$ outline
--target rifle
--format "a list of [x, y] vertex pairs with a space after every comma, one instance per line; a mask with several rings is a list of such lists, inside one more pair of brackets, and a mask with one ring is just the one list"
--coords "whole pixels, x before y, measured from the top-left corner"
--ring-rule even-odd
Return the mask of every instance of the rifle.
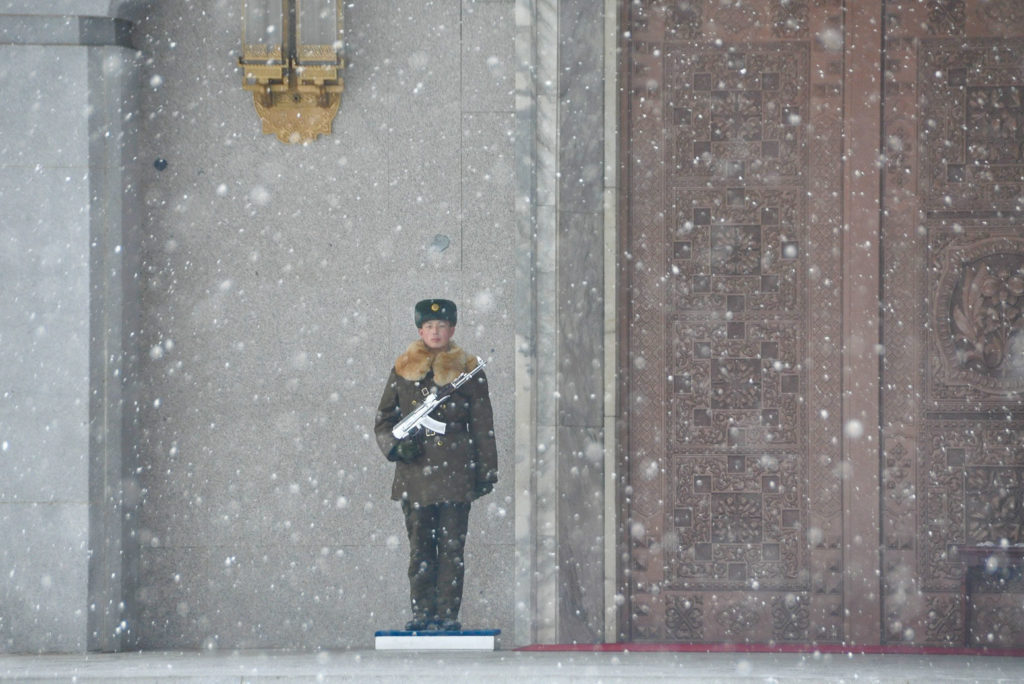
[[477, 356], [477, 366], [471, 371], [462, 373], [450, 383], [440, 388], [434, 388], [422, 404], [404, 418], [393, 428], [392, 433], [396, 439], [403, 439], [409, 436], [417, 434], [421, 429], [427, 429], [438, 434], [445, 434], [445, 424], [430, 417], [430, 413], [454, 393], [454, 391], [469, 380], [485, 366], [486, 362], [481, 358]]

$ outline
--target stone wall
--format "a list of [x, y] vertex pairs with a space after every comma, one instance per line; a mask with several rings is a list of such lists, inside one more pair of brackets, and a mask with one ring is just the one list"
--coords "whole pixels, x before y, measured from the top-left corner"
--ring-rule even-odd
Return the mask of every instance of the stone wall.
[[6, 542], [0, 556], [3, 573], [0, 649], [10, 651], [110, 649], [120, 644], [124, 586], [122, 485], [125, 447], [122, 435], [123, 379], [130, 367], [130, 354], [122, 353], [130, 332], [124, 325], [135, 312], [133, 253], [123, 231], [135, 222], [133, 194], [124, 174], [124, 153], [133, 146], [136, 57], [125, 30], [128, 25], [109, 3], [9, 2], [0, 7], [0, 83], [6, 95], [0, 116], [0, 186], [4, 204], [0, 224], [0, 265], [4, 283], [0, 306], [0, 447], [3, 475], [0, 490], [0, 528]]

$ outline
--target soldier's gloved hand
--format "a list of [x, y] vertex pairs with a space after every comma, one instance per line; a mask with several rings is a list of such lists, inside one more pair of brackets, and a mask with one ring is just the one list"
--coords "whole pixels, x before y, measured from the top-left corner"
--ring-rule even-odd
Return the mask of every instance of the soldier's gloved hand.
[[421, 451], [418, 443], [411, 439], [405, 439], [398, 442], [388, 455], [388, 460], [395, 461], [400, 461], [404, 463], [411, 463], [419, 456]]

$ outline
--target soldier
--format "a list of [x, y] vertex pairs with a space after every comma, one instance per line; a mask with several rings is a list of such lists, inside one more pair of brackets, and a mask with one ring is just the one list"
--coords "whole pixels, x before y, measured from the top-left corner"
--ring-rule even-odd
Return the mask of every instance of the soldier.
[[387, 459], [396, 463], [391, 499], [400, 501], [410, 544], [409, 576], [412, 616], [405, 629], [409, 631], [436, 630], [457, 631], [462, 628], [458, 620], [463, 588], [464, 566], [463, 554], [471, 502], [491, 491], [497, 479], [497, 459], [491, 407], [486, 377], [481, 369], [429, 415], [444, 424], [444, 431], [421, 430], [403, 439], [395, 439], [391, 430], [436, 388], [442, 387], [477, 367], [477, 358], [466, 353], [452, 341], [457, 321], [456, 304], [446, 299], [428, 299], [416, 303], [413, 317], [420, 336], [398, 357], [391, 371], [376, 413], [375, 432], [378, 444]]

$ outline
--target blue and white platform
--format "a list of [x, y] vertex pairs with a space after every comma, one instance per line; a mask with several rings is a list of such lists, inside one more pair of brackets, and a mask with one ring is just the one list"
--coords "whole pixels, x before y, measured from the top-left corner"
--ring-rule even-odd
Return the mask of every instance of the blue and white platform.
[[375, 650], [407, 650], [426, 651], [435, 650], [458, 651], [493, 651], [496, 647], [496, 638], [501, 630], [493, 629], [491, 630], [472, 630], [450, 631], [427, 630], [423, 631], [383, 630], [375, 632]]

